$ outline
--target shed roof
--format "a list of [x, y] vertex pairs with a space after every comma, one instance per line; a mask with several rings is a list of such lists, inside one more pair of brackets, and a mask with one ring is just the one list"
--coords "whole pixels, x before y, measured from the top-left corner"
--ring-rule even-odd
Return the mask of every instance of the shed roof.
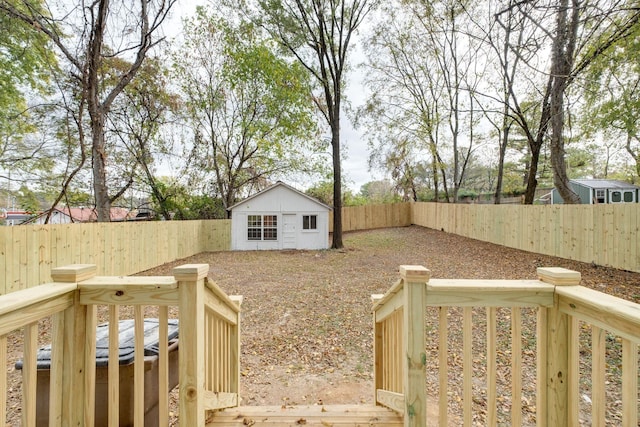
[[283, 187], [311, 201], [328, 210], [332, 210], [331, 207], [321, 202], [315, 198], [308, 195], [286, 184], [281, 181], [277, 181], [276, 183], [257, 193], [239, 202], [228, 208], [229, 212], [230, 211], [243, 204], [274, 189], [278, 187]]
[[589, 188], [596, 189], [640, 189], [640, 187], [623, 181], [602, 179], [572, 179], [571, 181]]

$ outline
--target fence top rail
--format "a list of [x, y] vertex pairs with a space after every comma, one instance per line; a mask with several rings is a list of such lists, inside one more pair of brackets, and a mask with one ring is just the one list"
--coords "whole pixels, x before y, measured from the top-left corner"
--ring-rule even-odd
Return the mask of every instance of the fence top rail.
[[17, 291], [10, 294], [0, 296], [0, 336], [2, 336], [41, 319], [64, 310], [72, 305], [74, 300], [74, 294], [77, 290], [77, 285], [74, 283], [51, 283], [34, 288]]
[[34, 288], [25, 289], [17, 291], [4, 295], [0, 295], [0, 316], [19, 311], [26, 311], [29, 307], [64, 295], [74, 291], [78, 288], [76, 283], [47, 283]]
[[427, 306], [463, 306], [508, 307], [549, 307], [553, 305], [554, 286], [535, 280], [474, 280], [432, 279], [427, 285]]
[[212, 293], [222, 302], [226, 305], [236, 313], [240, 313], [240, 306], [242, 302], [242, 296], [237, 296], [233, 298], [229, 296], [213, 281], [207, 278], [205, 281], [205, 287]]
[[574, 286], [570, 287], [556, 287], [556, 294], [560, 297], [558, 302], [560, 311], [627, 339], [640, 344], [640, 304], [581, 286]]
[[99, 276], [86, 280], [79, 284], [80, 289], [91, 289], [100, 288], [105, 289], [125, 287], [130, 286], [152, 288], [167, 288], [174, 289], [178, 286], [175, 278], [170, 276]]
[[376, 311], [386, 303], [392, 299], [398, 292], [402, 291], [404, 284], [403, 280], [399, 278], [385, 294], [378, 294], [372, 295], [372, 299], [373, 305], [372, 311]]

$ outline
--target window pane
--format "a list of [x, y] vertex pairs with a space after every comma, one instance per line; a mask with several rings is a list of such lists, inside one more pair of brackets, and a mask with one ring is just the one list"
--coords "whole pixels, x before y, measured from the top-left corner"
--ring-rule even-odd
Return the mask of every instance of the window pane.
[[264, 227], [276, 227], [277, 225], [277, 216], [273, 215], [265, 215], [264, 218]]
[[611, 201], [614, 203], [618, 203], [622, 201], [621, 191], [615, 191], [611, 193]]
[[625, 193], [624, 191], [624, 202], [629, 203], [635, 202], [634, 201], [634, 196], [633, 192], [626, 191]]
[[317, 215], [304, 215], [303, 218], [303, 229], [306, 230], [313, 230], [317, 229]]
[[261, 227], [262, 221], [262, 217], [259, 215], [249, 215], [248, 218], [248, 227]]
[[261, 229], [259, 228], [249, 228], [248, 231], [248, 240], [261, 240]]
[[265, 228], [264, 231], [264, 240], [277, 240], [277, 228]]

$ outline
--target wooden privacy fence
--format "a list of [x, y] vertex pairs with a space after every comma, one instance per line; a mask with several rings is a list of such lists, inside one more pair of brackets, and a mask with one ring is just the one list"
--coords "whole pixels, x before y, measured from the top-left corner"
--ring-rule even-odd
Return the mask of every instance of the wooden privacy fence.
[[414, 203], [412, 207], [412, 223], [418, 225], [527, 251], [627, 270], [640, 272], [640, 204], [559, 205], [480, 205], [434, 203]]
[[198, 220], [194, 221], [167, 221], [42, 225], [29, 225], [9, 227], [0, 227], [0, 295], [51, 281], [50, 270], [56, 266], [72, 264], [97, 264], [99, 275], [131, 275], [173, 261], [206, 251], [230, 250], [230, 220]]
[[[420, 266], [400, 266], [401, 279], [384, 295], [374, 295], [374, 379], [377, 403], [403, 413], [406, 426], [437, 425], [427, 418], [427, 404], [437, 407], [439, 426], [458, 425], [471, 426], [478, 422], [491, 426], [500, 425], [553, 427], [576, 426], [586, 419], [594, 426], [614, 425], [638, 427], [638, 393], [640, 326], [640, 305], [580, 286], [580, 273], [560, 268], [538, 268], [539, 280], [441, 280], [429, 278], [429, 270]], [[452, 339], [462, 343], [463, 354], [449, 353], [448, 346]], [[437, 401], [428, 402], [425, 381], [430, 390], [437, 390]], [[462, 326], [450, 334], [449, 325], [455, 322]]]
[[[343, 232], [380, 228], [411, 226], [411, 203], [397, 203], [393, 204], [363, 205], [363, 206], [344, 207], [342, 210]], [[329, 231], [333, 232], [333, 211], [329, 216]]]
[[[175, 268], [173, 277], [129, 277], [95, 276], [96, 265], [75, 265], [54, 269], [52, 273], [55, 282], [0, 297], [0, 422], [3, 426], [7, 419], [7, 401], [21, 400], [20, 410], [23, 426], [60, 425], [88, 426], [151, 425], [148, 419], [149, 395], [157, 404], [157, 425], [169, 425], [169, 390], [179, 382], [179, 410], [181, 425], [204, 426], [207, 411], [238, 405], [239, 376], [240, 312], [241, 297], [227, 297], [207, 276], [209, 266], [205, 264], [190, 264]], [[133, 367], [134, 373], [133, 390], [126, 392], [120, 388], [119, 332], [118, 328], [121, 311], [127, 305], [133, 313], [135, 345]], [[99, 305], [109, 320], [108, 349], [108, 390], [98, 397], [96, 391], [96, 324]], [[23, 385], [9, 391], [7, 387], [7, 354], [8, 336], [18, 333], [24, 331]], [[38, 380], [37, 358], [39, 323], [49, 318], [52, 326], [50, 379], [48, 393], [44, 393]], [[149, 375], [144, 314], [150, 307], [158, 317], [157, 347], [156, 390], [146, 390]], [[169, 306], [178, 307], [179, 332], [177, 353], [168, 340]], [[132, 418], [127, 418], [121, 411], [122, 402], [133, 406]], [[99, 407], [106, 408], [104, 418], [96, 417]], [[48, 415], [43, 417], [39, 407], [48, 407]], [[170, 380], [177, 372], [177, 378]]]

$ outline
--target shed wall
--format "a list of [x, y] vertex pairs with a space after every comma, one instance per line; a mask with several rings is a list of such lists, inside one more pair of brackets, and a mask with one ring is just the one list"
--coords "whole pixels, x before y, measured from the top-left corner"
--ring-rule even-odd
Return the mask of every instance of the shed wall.
[[[292, 249], [325, 249], [329, 247], [328, 209], [316, 202], [281, 185], [238, 204], [232, 210], [232, 250], [269, 250]], [[277, 240], [248, 240], [248, 215], [275, 215], [277, 219]], [[303, 219], [304, 215], [315, 215], [317, 219], [315, 230], [303, 230]], [[284, 238], [287, 231], [287, 239]]]

